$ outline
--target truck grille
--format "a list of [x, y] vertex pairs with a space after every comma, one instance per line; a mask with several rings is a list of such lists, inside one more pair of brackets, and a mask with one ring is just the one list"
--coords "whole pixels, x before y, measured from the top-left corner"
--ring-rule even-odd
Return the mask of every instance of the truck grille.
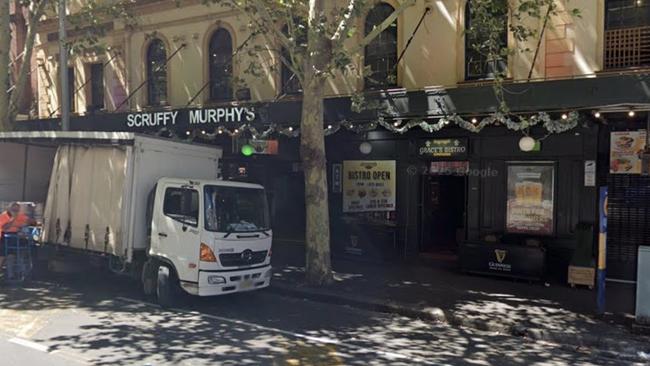
[[262, 263], [265, 261], [267, 255], [267, 251], [256, 251], [246, 250], [241, 253], [237, 253], [219, 254], [219, 260], [223, 267], [233, 267], [250, 266]]

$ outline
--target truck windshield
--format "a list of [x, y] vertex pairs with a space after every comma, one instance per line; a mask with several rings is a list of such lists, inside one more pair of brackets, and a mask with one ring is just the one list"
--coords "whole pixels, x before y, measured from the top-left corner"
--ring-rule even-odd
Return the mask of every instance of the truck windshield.
[[247, 232], [264, 231], [269, 229], [269, 220], [266, 197], [263, 189], [220, 186], [209, 185], [204, 187], [205, 193], [205, 227], [207, 231], [222, 232]]

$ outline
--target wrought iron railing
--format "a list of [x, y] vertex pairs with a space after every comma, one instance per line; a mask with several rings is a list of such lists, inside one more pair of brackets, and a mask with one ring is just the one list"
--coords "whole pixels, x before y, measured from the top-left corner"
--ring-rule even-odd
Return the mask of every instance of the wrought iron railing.
[[605, 69], [620, 69], [634, 67], [650, 67], [650, 26], [614, 29], [605, 31], [605, 46], [604, 44], [605, 53], [604, 57]]

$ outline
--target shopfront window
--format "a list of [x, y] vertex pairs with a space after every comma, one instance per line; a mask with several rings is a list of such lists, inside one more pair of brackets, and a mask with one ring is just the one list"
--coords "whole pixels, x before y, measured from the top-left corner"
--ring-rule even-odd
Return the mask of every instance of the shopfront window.
[[[507, 26], [503, 28], [499, 38], [499, 43], [495, 46], [488, 36], [492, 31], [488, 24], [479, 21], [479, 17], [471, 1], [468, 1], [465, 8], [465, 27], [466, 31], [465, 38], [465, 80], [493, 79], [498, 73], [505, 74], [507, 67], [507, 57], [493, 54], [507, 48], [507, 44], [508, 30]], [[507, 7], [504, 3], [504, 6], [495, 8], [496, 10], [488, 16], [493, 19], [502, 19], [507, 25]]]
[[147, 49], [146, 59], [148, 100], [148, 105], [154, 106], [159, 105], [166, 104], [167, 100], [167, 54], [165, 46], [162, 40], [158, 39], [153, 39], [150, 43]]
[[210, 88], [210, 101], [229, 101], [233, 99], [232, 80], [233, 71], [232, 66], [232, 38], [230, 34], [226, 29], [220, 28], [214, 32], [210, 40], [209, 47], [209, 66]]
[[261, 189], [233, 187], [219, 186], [205, 186], [205, 229], [209, 231], [230, 233], [253, 232], [265, 231], [270, 229], [270, 222], [265, 191]]
[[[365, 85], [366, 89], [377, 89], [389, 87], [397, 85], [397, 20], [387, 28], [365, 48], [364, 65], [371, 71], [365, 78]], [[386, 3], [380, 3], [370, 10], [365, 21], [365, 36], [371, 32], [393, 13], [395, 9], [390, 5]]]

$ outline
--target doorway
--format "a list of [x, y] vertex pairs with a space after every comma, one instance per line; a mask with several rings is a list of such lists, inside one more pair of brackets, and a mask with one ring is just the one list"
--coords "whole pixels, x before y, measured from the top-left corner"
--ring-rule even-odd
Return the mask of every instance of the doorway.
[[467, 180], [465, 175], [423, 175], [421, 182], [420, 245], [420, 254], [426, 256], [441, 257], [441, 259], [454, 259], [457, 252], [458, 244], [465, 239], [466, 227], [466, 188]]

